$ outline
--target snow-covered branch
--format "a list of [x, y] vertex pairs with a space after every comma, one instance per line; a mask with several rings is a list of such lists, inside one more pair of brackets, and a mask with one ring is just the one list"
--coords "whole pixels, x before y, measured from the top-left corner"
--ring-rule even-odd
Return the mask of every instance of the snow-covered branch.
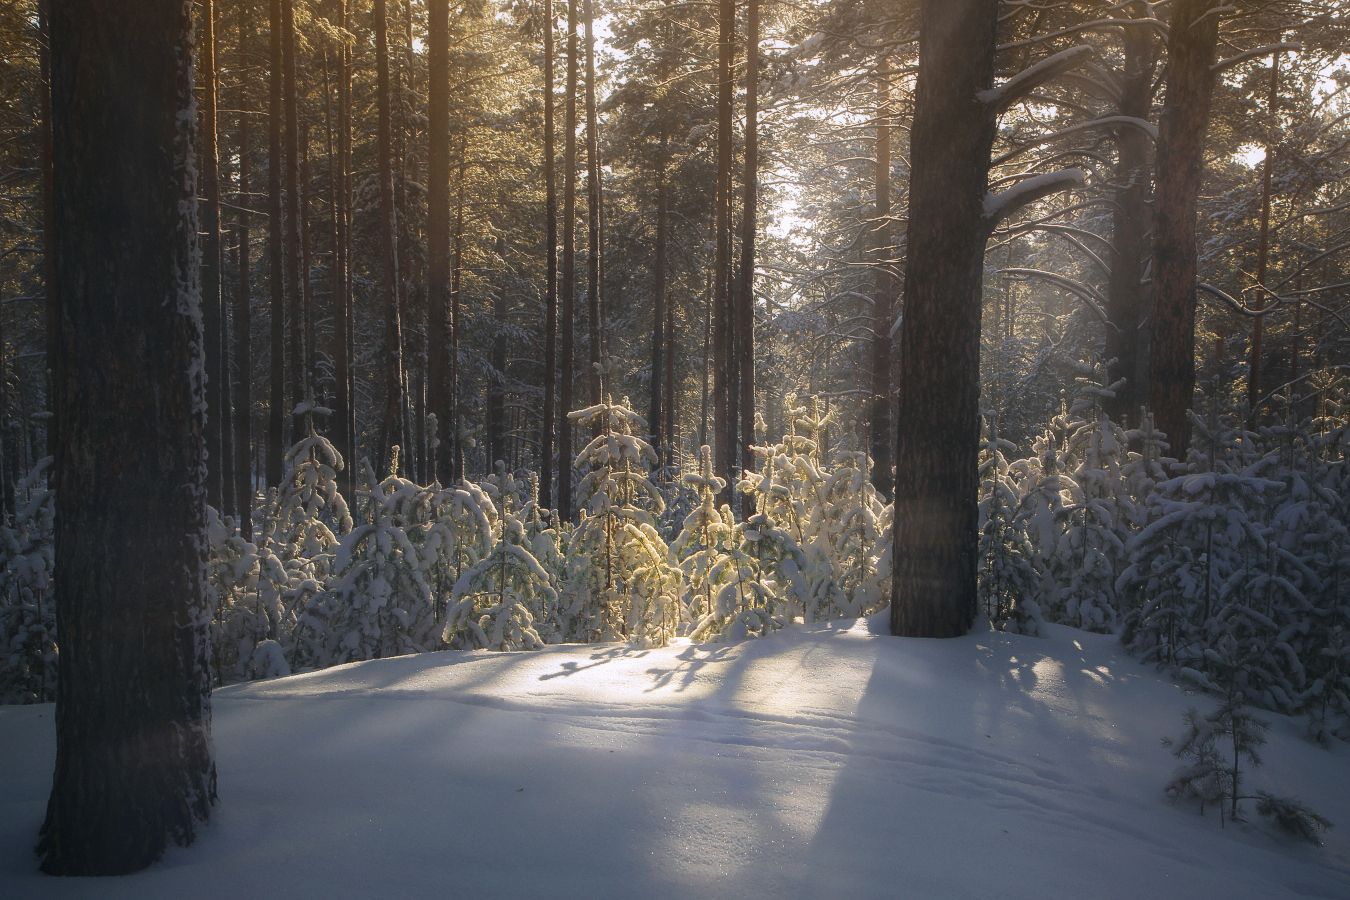
[[1114, 330], [1115, 326], [1111, 323], [1104, 310], [1106, 302], [1099, 292], [1085, 284], [1055, 273], [1033, 268], [1017, 267], [1010, 267], [999, 270], [1001, 274], [1020, 276], [1026, 278], [1037, 278], [1059, 286], [1080, 299], [1106, 327]]
[[1275, 53], [1284, 52], [1301, 52], [1303, 48], [1301, 44], [1293, 42], [1280, 42], [1280, 43], [1265, 45], [1248, 50], [1231, 57], [1218, 61], [1211, 66], [1211, 71], [1220, 72], [1249, 60]]
[[1110, 115], [1066, 127], [1015, 147], [992, 159], [991, 165], [996, 166], [1004, 163], [1028, 150], [1065, 136], [1081, 131], [1099, 127], [1122, 126], [1135, 128], [1142, 131], [1156, 142], [1158, 134], [1157, 127], [1145, 119], [1122, 115]]
[[987, 194], [984, 201], [984, 217], [987, 228], [991, 231], [1001, 221], [1038, 200], [1059, 192], [1082, 186], [1085, 180], [1085, 172], [1079, 168], [1071, 168], [1026, 178], [1004, 192]]
[[1046, 82], [1061, 73], [1076, 67], [1095, 54], [1091, 46], [1079, 45], [1051, 55], [1016, 74], [1001, 85], [979, 92], [978, 98], [990, 108], [996, 116]]

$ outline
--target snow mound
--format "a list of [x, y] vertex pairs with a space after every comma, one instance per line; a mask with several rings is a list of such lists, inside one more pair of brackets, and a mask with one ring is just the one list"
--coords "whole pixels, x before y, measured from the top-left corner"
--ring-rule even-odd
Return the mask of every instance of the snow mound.
[[1265, 767], [1251, 774], [1249, 784], [1300, 797], [1341, 826], [1321, 849], [1292, 843], [1253, 823], [1220, 828], [1217, 818], [1168, 804], [1162, 789], [1175, 763], [1158, 739], [1179, 732], [1183, 710], [1213, 703], [1128, 658], [1113, 638], [1052, 626], [1044, 639], [981, 632], [950, 642], [886, 637], [884, 615], [856, 623], [785, 631], [746, 644], [639, 649], [617, 645], [563, 646], [530, 653], [442, 652], [362, 663], [220, 690], [214, 696], [221, 804], [198, 842], [145, 873], [115, 880], [46, 879], [36, 873], [31, 850], [51, 780], [53, 745], [51, 706], [0, 708], [0, 897], [324, 897], [367, 896], [741, 898], [893, 897], [1110, 898], [1350, 896], [1350, 794], [1346, 746], [1323, 749], [1303, 741], [1298, 722], [1274, 716]]

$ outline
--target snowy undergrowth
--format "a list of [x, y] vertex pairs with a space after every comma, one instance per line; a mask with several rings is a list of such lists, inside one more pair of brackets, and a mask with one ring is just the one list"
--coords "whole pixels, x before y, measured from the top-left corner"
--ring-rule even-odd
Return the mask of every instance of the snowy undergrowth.
[[1300, 721], [1276, 715], [1252, 786], [1305, 798], [1343, 828], [1328, 833], [1325, 848], [1291, 842], [1258, 824], [1219, 825], [1163, 795], [1176, 761], [1159, 743], [1191, 705], [1208, 712], [1217, 702], [1128, 657], [1114, 638], [1048, 625], [1040, 638], [985, 631], [947, 642], [885, 637], [883, 615], [848, 627], [788, 628], [752, 642], [713, 646], [564, 645], [532, 653], [440, 652], [360, 663], [216, 691], [215, 726], [221, 797], [218, 817], [195, 845], [139, 876], [96, 882], [43, 879], [35, 873], [31, 845], [43, 812], [53, 758], [51, 705], [0, 708], [0, 895], [9, 897], [356, 896], [571, 897], [1261, 898], [1350, 896], [1350, 796], [1346, 745], [1310, 743]]

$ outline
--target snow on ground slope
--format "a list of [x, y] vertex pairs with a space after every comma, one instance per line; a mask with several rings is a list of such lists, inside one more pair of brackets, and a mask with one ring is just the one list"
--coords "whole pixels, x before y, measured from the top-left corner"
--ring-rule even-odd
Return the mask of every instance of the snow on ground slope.
[[1161, 790], [1174, 762], [1158, 739], [1179, 732], [1185, 707], [1210, 703], [1127, 658], [1114, 639], [1058, 628], [1042, 639], [983, 632], [955, 641], [902, 640], [879, 634], [877, 620], [850, 628], [794, 630], [735, 647], [566, 646], [533, 653], [445, 652], [359, 664], [217, 691], [214, 709], [221, 803], [199, 842], [143, 874], [116, 880], [49, 880], [36, 875], [30, 849], [49, 786], [53, 747], [51, 707], [0, 708], [0, 897], [305, 897], [982, 898], [1350, 898], [1350, 754], [1345, 746], [1322, 749], [1299, 738], [1299, 723], [1274, 717], [1265, 766], [1248, 783], [1299, 796], [1341, 826], [1321, 849], [1272, 836], [1260, 825], [1228, 826], [1166, 802]]

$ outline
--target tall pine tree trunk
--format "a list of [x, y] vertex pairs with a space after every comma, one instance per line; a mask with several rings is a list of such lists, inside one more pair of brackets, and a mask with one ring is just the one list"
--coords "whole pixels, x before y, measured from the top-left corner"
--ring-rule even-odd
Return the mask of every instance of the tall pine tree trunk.
[[202, 100], [200, 117], [202, 192], [200, 207], [202, 234], [202, 311], [205, 341], [206, 407], [207, 502], [218, 510], [224, 509], [229, 462], [225, 457], [224, 413], [228, 403], [226, 388], [227, 359], [222, 355], [224, 326], [221, 284], [222, 280], [223, 258], [220, 230], [219, 158], [217, 143], [217, 79], [214, 0], [203, 0], [199, 52], [202, 82]]
[[557, 231], [557, 202], [554, 165], [555, 158], [554, 91], [554, 17], [552, 0], [544, 0], [543, 50], [544, 102], [543, 168], [545, 183], [545, 237], [546, 269], [544, 395], [540, 439], [540, 502], [544, 508], [552, 508], [554, 500], [554, 463], [553, 458], [556, 432], [558, 280]]
[[[1112, 326], [1106, 330], [1106, 357], [1108, 362], [1108, 384], [1123, 380], [1123, 385], [1106, 403], [1106, 410], [1117, 423], [1136, 418], [1144, 401], [1143, 333], [1148, 310], [1143, 281], [1150, 252], [1148, 237], [1150, 222], [1151, 139], [1140, 128], [1123, 126], [1117, 130], [1117, 159], [1112, 179], [1115, 201], [1112, 207], [1112, 262], [1107, 291], [1107, 316]], [[1120, 87], [1119, 114], [1147, 121], [1152, 103], [1156, 52], [1153, 31], [1144, 26], [1123, 28], [1124, 61]]]
[[449, 36], [449, 0], [428, 0], [428, 195], [427, 242], [428, 366], [427, 408], [436, 418], [435, 478], [445, 485], [452, 484], [449, 341], [450, 319], [450, 229]]
[[657, 165], [657, 211], [653, 295], [653, 323], [651, 345], [651, 375], [648, 419], [653, 445], [663, 462], [666, 458], [665, 443], [669, 438], [663, 419], [663, 395], [664, 355], [666, 351], [666, 306], [668, 193], [666, 174], [668, 136], [663, 132], [660, 153]]
[[[1267, 108], [1270, 119], [1270, 136], [1266, 142], [1262, 170], [1262, 184], [1256, 269], [1255, 276], [1257, 297], [1256, 308], [1263, 308], [1266, 304], [1266, 279], [1269, 261], [1270, 221], [1273, 186], [1273, 165], [1277, 124], [1279, 76], [1279, 53], [1272, 56]], [[1259, 315], [1253, 318], [1250, 345], [1248, 392], [1248, 414], [1254, 419], [1261, 396], [1263, 378], [1262, 359], [1265, 316]]]
[[453, 250], [451, 291], [449, 400], [450, 404], [450, 449], [452, 482], [457, 482], [464, 476], [463, 449], [460, 433], [461, 423], [459, 383], [458, 348], [462, 330], [461, 305], [462, 296], [461, 292], [464, 237], [464, 220], [466, 197], [467, 146], [467, 129], [461, 133], [457, 174], [457, 206], [452, 240]]
[[[300, 137], [298, 119], [299, 99], [296, 66], [297, 45], [294, 18], [294, 0], [283, 0], [283, 84], [285, 115], [284, 124], [284, 159], [285, 205], [284, 227], [285, 289], [289, 333], [287, 366], [291, 377], [291, 403], [295, 405], [311, 399], [305, 329], [307, 314], [308, 272], [304, 264], [302, 242], [303, 221], [301, 207], [304, 187], [300, 174]], [[293, 440], [304, 433], [303, 417], [296, 416], [291, 424]]]
[[205, 555], [203, 339], [196, 207], [191, 4], [153, 0], [123, 6], [111, 17], [101, 2], [66, 0], [53, 6], [51, 18], [56, 258], [60, 284], [60, 368], [54, 407], [62, 440], [57, 450], [55, 598], [61, 645], [56, 713], [57, 754], [53, 784], [38, 849], [44, 872], [71, 875], [116, 874], [139, 870], [160, 857], [169, 841], [188, 845], [216, 799], [215, 770], [211, 752]]
[[390, 460], [393, 446], [406, 444], [404, 428], [405, 422], [404, 377], [402, 353], [402, 331], [400, 311], [392, 145], [392, 105], [386, 0], [374, 0], [377, 69], [379, 218], [379, 264], [376, 269], [379, 275], [378, 295], [381, 313], [386, 324], [383, 354], [385, 369], [385, 406], [381, 430], [381, 445], [378, 452], [382, 461]]
[[577, 0], [568, 0], [566, 53], [567, 57], [566, 94], [564, 125], [564, 158], [563, 227], [560, 297], [560, 375], [558, 425], [558, 488], [557, 506], [562, 520], [570, 520], [573, 514], [572, 497], [572, 426], [567, 417], [572, 408], [575, 377], [574, 366], [575, 304], [576, 275], [575, 266], [576, 169], [576, 108], [578, 79]]
[[1203, 178], [1205, 142], [1212, 97], [1219, 15], [1214, 11], [1221, 0], [1175, 0], [1169, 21], [1167, 85], [1157, 148], [1157, 187], [1154, 214], [1151, 334], [1149, 352], [1149, 396], [1156, 427], [1166, 434], [1172, 455], [1184, 459], [1192, 431], [1187, 415], [1192, 403], [1195, 381], [1195, 327], [1197, 272], [1197, 202]]
[[755, 410], [755, 360], [754, 321], [755, 253], [757, 225], [758, 177], [758, 89], [759, 67], [759, 0], [747, 0], [745, 152], [743, 186], [743, 209], [741, 221], [741, 248], [740, 282], [737, 294], [737, 314], [736, 343], [739, 398], [738, 407], [739, 416], [740, 464], [742, 472], [753, 469], [753, 454]]
[[[237, 281], [233, 312], [234, 358], [237, 373], [233, 383], [234, 429], [233, 475], [241, 535], [246, 540], [252, 540], [252, 519], [253, 487], [251, 458], [252, 438], [252, 390], [251, 297], [250, 225], [252, 153], [247, 95], [241, 79], [238, 97], [238, 183], [236, 241]], [[240, 16], [239, 58], [244, 60], [252, 44], [252, 17]]]
[[283, 144], [282, 137], [285, 114], [283, 96], [284, 38], [282, 0], [269, 0], [269, 25], [270, 70], [269, 74], [268, 237], [270, 348], [269, 410], [266, 457], [266, 482], [269, 487], [279, 486], [282, 478], [285, 443], [286, 404], [285, 342], [286, 292], [284, 250]]
[[601, 192], [596, 99], [596, 73], [594, 59], [594, 29], [593, 0], [584, 0], [586, 78], [585, 101], [587, 174], [588, 250], [587, 289], [589, 351], [588, 382], [590, 386], [590, 402], [594, 405], [603, 401], [604, 386], [601, 368], [603, 344], [603, 307], [601, 271], [603, 256], [603, 240], [601, 220]]
[[715, 240], [712, 307], [714, 452], [715, 472], [729, 483], [722, 499], [729, 500], [731, 477], [736, 451], [732, 439], [733, 428], [729, 406], [733, 385], [729, 376], [733, 313], [730, 288], [731, 248], [730, 196], [733, 158], [733, 48], [735, 25], [734, 0], [719, 0], [718, 15], [719, 24], [717, 78], [717, 163], [714, 223]]
[[[351, 207], [351, 49], [344, 43], [339, 55], [338, 88], [338, 175], [334, 201], [337, 205], [339, 235], [337, 244], [340, 254], [338, 297], [335, 307], [334, 348], [336, 391], [335, 413], [336, 417], [335, 438], [347, 464], [339, 477], [339, 484], [347, 498], [354, 498], [356, 489], [357, 458], [353, 361], [354, 349], [354, 328], [352, 276]], [[339, 28], [345, 34], [348, 28], [349, 9], [348, 0], [339, 0]]]
[[996, 117], [978, 97], [992, 87], [998, 0], [924, 0], [921, 15], [917, 96], [911, 136], [911, 174], [899, 376], [898, 429], [891, 629], [896, 635], [940, 637], [963, 635], [974, 620], [976, 601], [979, 350], [983, 258], [987, 235], [984, 204]]

